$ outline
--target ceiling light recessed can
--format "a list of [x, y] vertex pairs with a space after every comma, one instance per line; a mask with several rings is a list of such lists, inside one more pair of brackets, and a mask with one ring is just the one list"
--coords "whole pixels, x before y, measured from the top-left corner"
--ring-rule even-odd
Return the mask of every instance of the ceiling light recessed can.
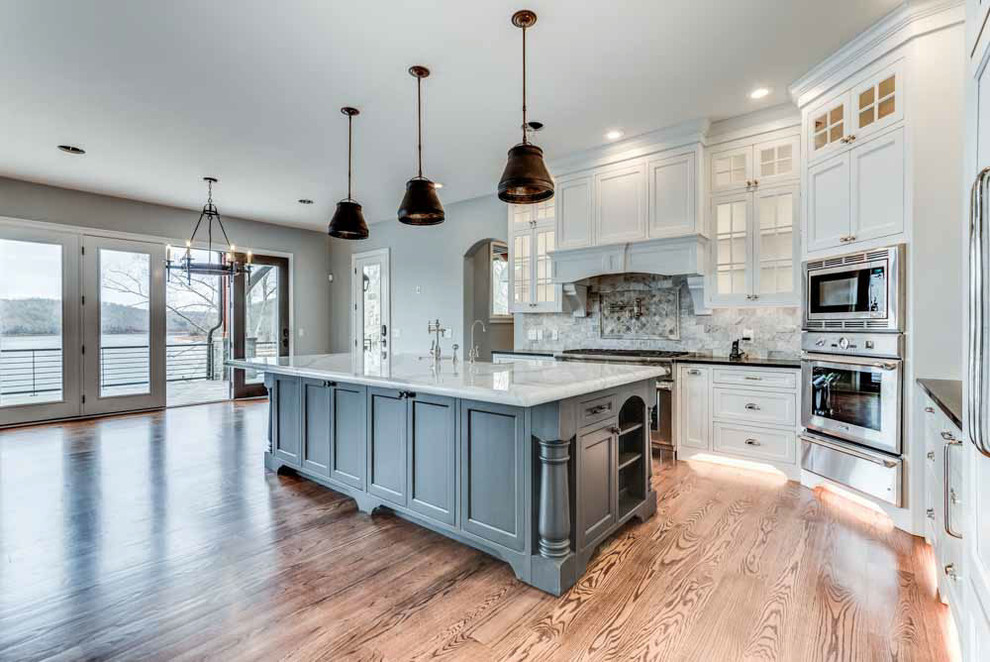
[[434, 185], [436, 189], [442, 189], [444, 185], [440, 182], [434, 182]]
[[609, 140], [618, 140], [624, 136], [624, 132], [620, 130], [614, 129], [606, 132], [605, 137]]
[[64, 145], [58, 145], [58, 149], [64, 152], [75, 155], [82, 155], [86, 153], [84, 149], [76, 146], [62, 144]]
[[298, 203], [305, 205], [311, 205], [313, 204], [313, 200], [303, 198], [305, 199], [300, 199], [299, 198]]
[[750, 94], [750, 98], [754, 100], [758, 100], [764, 98], [770, 94], [770, 89], [765, 87], [760, 87], [753, 90]]

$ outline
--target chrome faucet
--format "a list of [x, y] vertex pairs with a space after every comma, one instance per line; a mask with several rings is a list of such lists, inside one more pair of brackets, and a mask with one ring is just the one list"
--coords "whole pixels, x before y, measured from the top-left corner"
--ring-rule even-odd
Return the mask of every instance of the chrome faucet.
[[444, 333], [448, 330], [442, 326], [439, 319], [437, 319], [428, 323], [428, 333], [435, 334], [435, 338], [432, 342], [430, 351], [430, 355], [434, 361], [439, 362], [442, 355], [441, 350], [440, 339], [443, 333]]
[[473, 364], [479, 358], [480, 354], [479, 348], [474, 339], [474, 334], [476, 325], [481, 324], [482, 330], [483, 333], [487, 333], [486, 327], [482, 320], [476, 320], [472, 323], [471, 330], [471, 347], [468, 354], [469, 362]]

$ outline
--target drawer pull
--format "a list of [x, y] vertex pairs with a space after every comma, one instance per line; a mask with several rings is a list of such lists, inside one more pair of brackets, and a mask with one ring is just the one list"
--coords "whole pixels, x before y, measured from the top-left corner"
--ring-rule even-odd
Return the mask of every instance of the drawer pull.
[[760, 411], [761, 407], [758, 405], [754, 403], [747, 403], [744, 408], [750, 411]]
[[950, 488], [950, 494], [949, 498], [952, 505], [959, 505], [963, 502], [958, 496], [954, 488]]
[[935, 413], [935, 412], [934, 408], [925, 406], [924, 410], [925, 412], [931, 414]]
[[958, 581], [958, 575], [956, 571], [954, 563], [949, 563], [944, 568], [945, 575], [954, 581]]
[[699, 375], [701, 374], [700, 370], [696, 369], [688, 369], [687, 374], [694, 376]]
[[585, 416], [593, 416], [609, 410], [612, 408], [609, 404], [601, 404], [590, 408], [586, 409]]
[[933, 508], [928, 508], [926, 511], [926, 515], [928, 519], [934, 520], [935, 518], [935, 509]]
[[956, 440], [954, 436], [951, 432], [945, 431], [944, 431], [940, 433], [942, 438], [946, 441], [951, 441], [949, 442], [956, 441]]
[[935, 455], [934, 451], [928, 451], [926, 454], [927, 459], [931, 461], [935, 461]]
[[761, 444], [758, 440], [751, 438], [745, 440], [744, 444], [751, 446], [761, 446]]
[[748, 375], [744, 377], [744, 379], [752, 381], [762, 381], [763, 378], [758, 376], [748, 376]]

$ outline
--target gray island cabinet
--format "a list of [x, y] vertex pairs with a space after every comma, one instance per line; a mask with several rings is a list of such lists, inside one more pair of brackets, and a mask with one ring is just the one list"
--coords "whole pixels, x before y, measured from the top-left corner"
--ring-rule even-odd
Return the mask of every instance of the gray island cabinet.
[[647, 519], [656, 512], [656, 497], [650, 482], [649, 410], [657, 369], [643, 366], [540, 362], [510, 364], [436, 365], [413, 358], [395, 357], [390, 365], [374, 372], [353, 369], [350, 354], [229, 361], [231, 366], [263, 371], [270, 396], [270, 436], [264, 464], [272, 471], [289, 470], [353, 498], [363, 513], [385, 506], [402, 517], [509, 562], [518, 579], [558, 596], [579, 580], [596, 548], [630, 518]]

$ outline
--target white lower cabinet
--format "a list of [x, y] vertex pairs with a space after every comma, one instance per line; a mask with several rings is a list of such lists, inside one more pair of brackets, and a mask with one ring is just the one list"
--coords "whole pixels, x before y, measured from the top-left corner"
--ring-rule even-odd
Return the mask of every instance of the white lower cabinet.
[[683, 364], [678, 367], [676, 386], [677, 405], [676, 444], [679, 457], [688, 459], [702, 450], [717, 455], [747, 459], [776, 466], [791, 478], [799, 478], [798, 457], [798, 410], [800, 401], [798, 368], [753, 367], [726, 365]]

